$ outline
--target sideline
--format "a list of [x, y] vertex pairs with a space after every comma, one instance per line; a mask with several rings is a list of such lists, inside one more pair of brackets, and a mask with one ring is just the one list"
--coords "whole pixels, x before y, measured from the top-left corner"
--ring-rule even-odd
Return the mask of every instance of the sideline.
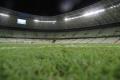
[[63, 48], [65, 47], [66, 48], [97, 48], [95, 47], [102, 48], [120, 48], [120, 46], [91, 46], [87, 45], [89, 46], [85, 45], [86, 46], [78, 45], [63, 45], [65, 46], [61, 45], [63, 46], [59, 45], [54, 46], [50, 45], [52, 46], [44, 46], [34, 47], [36, 46], [30, 47], [0, 47], [0, 50], [9, 49], [25, 49], [36, 48], [40, 49], [41, 48], [58, 48], [56, 47], [60, 48], [58, 47]]

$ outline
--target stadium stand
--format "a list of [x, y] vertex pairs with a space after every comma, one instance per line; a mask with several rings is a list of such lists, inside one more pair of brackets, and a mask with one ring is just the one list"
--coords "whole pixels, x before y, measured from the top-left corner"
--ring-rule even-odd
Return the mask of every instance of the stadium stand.
[[[71, 43], [71, 42], [75, 43], [79, 42], [77, 43], [114, 43], [119, 40], [120, 32], [119, 34], [120, 27], [115, 27], [113, 28], [108, 28], [98, 29], [86, 30], [82, 31], [64, 32], [58, 32], [60, 33], [54, 32], [35, 32], [25, 31], [9, 30], [0, 30], [0, 37], [3, 38], [11, 38], [22, 39], [23, 41], [23, 38], [26, 42], [27, 39], [30, 39], [32, 43], [33, 42], [36, 39], [40, 41], [42, 38], [42, 42], [44, 38], [44, 40], [50, 40], [51, 43], [53, 39], [54, 40], [58, 40], [55, 42], [60, 43], [62, 41], [63, 41], [67, 43]], [[1, 43], [2, 41], [2, 40], [0, 41]], [[6, 39], [9, 40], [11, 39]], [[73, 40], [68, 40], [71, 39]], [[4, 39], [3, 42], [5, 41]], [[33, 41], [31, 40], [33, 39]]]
[[[78, 10], [68, 13], [56, 16], [50, 17], [43, 17], [34, 15], [26, 14], [18, 12], [3, 8], [0, 8], [0, 13], [3, 15], [0, 15], [0, 42], [17, 42], [40, 43], [120, 43], [120, 13], [119, 15], [120, 9], [120, 1], [118, 0], [110, 0], [109, 2], [106, 0], [101, 0], [101, 1], [92, 5], [79, 10]], [[100, 11], [104, 12], [98, 15], [85, 17], [85, 15], [87, 15], [89, 14], [81, 15], [85, 12], [83, 11], [87, 11], [92, 10], [93, 6], [99, 13]], [[18, 19], [22, 19], [26, 20], [26, 24], [18, 24], [17, 21]], [[36, 16], [38, 20], [35, 20]], [[53, 22], [48, 22], [50, 21], [55, 21]], [[102, 10], [101, 8], [100, 6], [102, 6]], [[79, 16], [82, 15], [83, 17]]]

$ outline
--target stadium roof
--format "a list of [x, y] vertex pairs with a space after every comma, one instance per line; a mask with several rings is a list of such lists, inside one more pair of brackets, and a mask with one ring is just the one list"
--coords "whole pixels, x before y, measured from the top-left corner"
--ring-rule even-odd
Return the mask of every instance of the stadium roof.
[[80, 9], [84, 7], [88, 6], [101, 0], [0, 0], [0, 6], [3, 7], [17, 11], [24, 12], [24, 13], [28, 13], [36, 15], [45, 16], [53, 16], [61, 14], [68, 12], [74, 11], [75, 10]]

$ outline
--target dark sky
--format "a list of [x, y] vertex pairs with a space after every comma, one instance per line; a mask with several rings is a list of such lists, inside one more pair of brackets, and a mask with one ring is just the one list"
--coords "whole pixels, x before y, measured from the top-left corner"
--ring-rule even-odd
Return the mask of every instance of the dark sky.
[[78, 9], [82, 8], [97, 2], [101, 0], [0, 0], [0, 6], [3, 7], [11, 9], [18, 11], [32, 14], [36, 15], [45, 16], [53, 16], [61, 14], [72, 11]]

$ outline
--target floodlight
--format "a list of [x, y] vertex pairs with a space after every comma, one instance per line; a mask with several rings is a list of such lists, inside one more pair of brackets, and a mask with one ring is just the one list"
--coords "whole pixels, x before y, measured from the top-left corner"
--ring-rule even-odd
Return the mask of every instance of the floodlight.
[[34, 20], [34, 22], [38, 23], [40, 21], [38, 20]]
[[69, 18], [65, 18], [64, 21], [69, 21]]
[[78, 17], [66, 18], [65, 17], [64, 21], [69, 21], [75, 19], [82, 17], [83, 16], [76, 16]]
[[26, 24], [26, 20], [24, 19], [17, 19], [17, 23], [20, 24], [24, 24], [25, 25]]
[[9, 15], [4, 13], [0, 13], [0, 16], [7, 17], [9, 17]]
[[39, 23], [56, 23], [56, 21], [44, 21], [35, 19], [34, 22]]
[[108, 8], [111, 9], [116, 8], [120, 6], [120, 2], [119, 4], [111, 6]]
[[99, 10], [87, 13], [83, 14], [82, 17], [92, 16], [93, 15], [98, 14], [105, 11], [105, 9], [100, 9], [102, 10]]
[[110, 9], [113, 9], [115, 7], [111, 6]]
[[67, 17], [63, 19], [65, 20], [63, 21], [67, 21], [66, 22], [71, 20], [83, 17], [91, 16], [97, 14], [98, 14], [105, 11], [105, 9], [100, 9], [102, 10], [99, 10], [87, 13], [84, 14], [79, 16], [68, 18]]

